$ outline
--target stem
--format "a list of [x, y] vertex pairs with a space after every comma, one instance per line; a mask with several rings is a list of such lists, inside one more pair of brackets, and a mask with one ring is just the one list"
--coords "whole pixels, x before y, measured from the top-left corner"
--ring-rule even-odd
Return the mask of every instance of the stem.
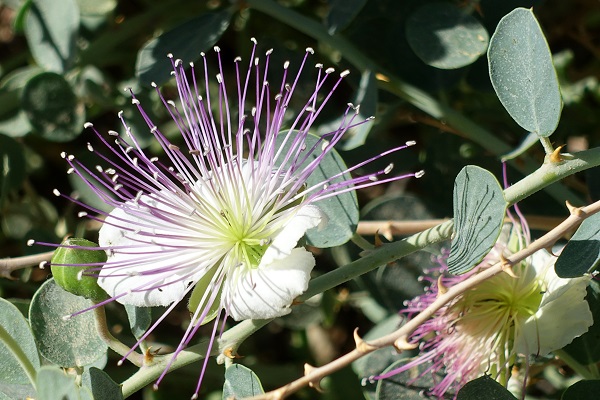
[[599, 376], [595, 374], [589, 369], [585, 366], [581, 364], [567, 353], [567, 352], [561, 349], [553, 351], [554, 355], [564, 362], [577, 373], [585, 379], [599, 379]]
[[8, 349], [19, 363], [21, 367], [24, 371], [28, 378], [34, 388], [36, 387], [36, 372], [35, 368], [21, 348], [15, 339], [0, 325], [0, 340]]
[[0, 259], [0, 277], [9, 278], [11, 277], [11, 272], [16, 270], [21, 269], [40, 264], [42, 262], [46, 261], [50, 261], [54, 252], [48, 252], [32, 255], [13, 258], [8, 258]]
[[549, 155], [553, 153], [554, 152], [554, 148], [549, 138], [547, 137], [540, 137], [540, 141], [542, 145], [544, 148], [546, 154]]
[[[155, 356], [152, 362], [148, 363], [134, 374], [122, 383], [122, 389], [123, 397], [127, 398], [152, 382], [161, 374], [172, 357], [172, 355], [165, 355], [163, 356]], [[214, 355], [221, 354], [224, 349], [237, 347], [244, 340], [272, 320], [244, 320], [224, 333], [220, 338], [218, 349], [213, 346], [213, 350], [210, 355]], [[169, 370], [172, 371], [205, 358], [208, 345], [208, 341], [205, 341], [179, 353]]]
[[[96, 327], [100, 337], [109, 347], [119, 355], [124, 356], [129, 352], [130, 348], [121, 342], [112, 335], [108, 329], [105, 310], [104, 306], [99, 306], [93, 309], [96, 325]], [[126, 357], [132, 363], [138, 367], [142, 367], [144, 363], [144, 356], [136, 352], [133, 352]]]
[[[350, 42], [338, 34], [330, 35], [322, 24], [310, 18], [300, 14], [271, 0], [247, 0], [247, 4], [252, 8], [279, 20], [299, 31], [324, 43], [337, 50], [352, 64], [361, 71], [370, 70], [377, 76], [383, 77], [378, 82], [381, 88], [396, 95], [424, 112], [459, 131], [468, 139], [476, 143], [499, 158], [512, 150], [510, 146], [482, 127], [460, 113], [440, 102], [424, 91], [404, 81], [365, 55]], [[584, 204], [580, 197], [564, 186], [548, 187], [547, 192], [555, 199], [561, 203], [565, 200], [569, 200], [573, 204]], [[526, 175], [537, 168], [537, 164], [530, 157], [521, 156], [518, 163], [514, 160], [508, 160], [512, 166]]]

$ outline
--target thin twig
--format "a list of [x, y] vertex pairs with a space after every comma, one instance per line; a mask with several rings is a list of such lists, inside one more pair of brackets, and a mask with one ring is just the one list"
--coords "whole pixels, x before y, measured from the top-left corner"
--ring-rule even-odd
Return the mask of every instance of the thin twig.
[[360, 358], [380, 348], [393, 346], [400, 352], [408, 348], [410, 335], [422, 324], [430, 318], [440, 309], [461, 294], [509, 268], [540, 250], [550, 247], [566, 233], [582, 222], [586, 218], [600, 211], [600, 200], [588, 206], [580, 208], [573, 207], [567, 204], [571, 215], [555, 228], [525, 248], [462, 282], [448, 289], [446, 293], [442, 294], [428, 307], [393, 333], [367, 343], [363, 341], [356, 335], [356, 348], [350, 352], [331, 362], [320, 367], [315, 368], [308, 365], [305, 366], [305, 376], [294, 381], [280, 388], [261, 395], [251, 397], [246, 400], [263, 400], [282, 399], [306, 386], [317, 387], [321, 379], [346, 366]]
[[[450, 219], [427, 219], [423, 220], [383, 220], [363, 221], [359, 222], [356, 233], [360, 235], [374, 235], [378, 233], [389, 240], [393, 240], [393, 236], [398, 236], [411, 235], [433, 227], [445, 222]], [[562, 222], [564, 218], [544, 216], [535, 215], [526, 215], [525, 217], [531, 230], [537, 230], [550, 231]], [[508, 218], [504, 221], [511, 222]]]
[[11, 275], [12, 271], [29, 267], [40, 264], [45, 261], [50, 261], [53, 254], [53, 251], [43, 253], [27, 256], [0, 259], [0, 277], [8, 278], [12, 278]]
[[[108, 329], [105, 310], [104, 306], [99, 306], [94, 309], [94, 316], [98, 333], [102, 340], [114, 351], [119, 355], [124, 356], [129, 352], [130, 348], [121, 342], [112, 335]], [[141, 368], [144, 363], [144, 355], [135, 352], [131, 352], [126, 358], [134, 365]]]

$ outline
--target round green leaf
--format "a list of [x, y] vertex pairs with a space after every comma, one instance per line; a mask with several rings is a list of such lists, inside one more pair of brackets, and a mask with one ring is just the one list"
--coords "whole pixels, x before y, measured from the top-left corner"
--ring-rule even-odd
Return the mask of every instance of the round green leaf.
[[463, 67], [472, 63], [486, 51], [488, 44], [489, 36], [486, 30], [478, 20], [453, 4], [447, 3], [430, 3], [422, 6], [409, 16], [406, 22], [406, 37], [410, 46], [415, 53], [424, 63], [440, 69], [454, 69]]
[[591, 273], [597, 268], [600, 263], [600, 212], [586, 219], [583, 222], [569, 241], [561, 253], [555, 264], [555, 270], [558, 276], [562, 278], [572, 278], [581, 276], [587, 273]]
[[149, 85], [153, 82], [160, 85], [169, 79], [172, 67], [166, 58], [169, 53], [188, 62], [197, 60], [202, 51], [206, 51], [215, 44], [228, 27], [232, 16], [229, 10], [216, 13], [205, 13], [182, 24], [154, 39], [147, 43], [138, 53], [136, 64], [136, 75], [141, 82]]
[[22, 106], [35, 130], [47, 140], [59, 142], [71, 141], [82, 132], [85, 113], [83, 105], [79, 104], [69, 84], [60, 74], [49, 72], [36, 75], [27, 82], [22, 94]]
[[[306, 234], [307, 240], [310, 245], [321, 248], [327, 248], [337, 246], [345, 243], [354, 235], [359, 219], [358, 202], [354, 191], [343, 193], [314, 203], [325, 215], [327, 219], [325, 227], [317, 227], [309, 229]], [[318, 167], [307, 180], [307, 186], [313, 186], [347, 169], [346, 165], [341, 157], [336, 151], [332, 150], [323, 158]], [[319, 137], [309, 134], [305, 139], [306, 148], [310, 149], [319, 142]], [[319, 154], [320, 143], [314, 152], [307, 159], [303, 165], [306, 165], [315, 160]], [[351, 178], [348, 173], [341, 178], [330, 183], [334, 183]], [[283, 148], [282, 154], [292, 145], [289, 139]], [[278, 135], [277, 142], [282, 143], [286, 134]]]
[[26, 18], [26, 22], [24, 26], [25, 34], [32, 54], [38, 64], [48, 70], [61, 73], [69, 69], [72, 65], [76, 55], [76, 44], [79, 27], [79, 10], [75, 0], [33, 0]]
[[100, 338], [96, 329], [95, 320], [91, 312], [86, 312], [64, 321], [63, 317], [93, 306], [93, 302], [67, 292], [58, 286], [52, 278], [41, 286], [33, 297], [29, 317], [34, 336], [38, 345], [39, 352], [48, 360], [62, 367], [72, 367], [89, 365], [105, 354], [107, 350], [107, 346]]
[[75, 376], [65, 374], [63, 370], [55, 366], [44, 366], [39, 371], [37, 377], [37, 400], [80, 400], [79, 389], [75, 381]]
[[152, 322], [151, 311], [151, 307], [138, 307], [131, 305], [124, 305], [128, 318], [132, 334], [139, 339], [147, 330]]
[[233, 364], [225, 370], [225, 382], [223, 388], [223, 399], [235, 398], [238, 399], [258, 395], [264, 393], [261, 382], [252, 370], [240, 364]]
[[510, 115], [521, 127], [542, 137], [548, 137], [553, 133], [558, 124], [562, 108], [562, 102], [557, 75], [553, 65], [551, 52], [539, 25], [531, 9], [517, 8], [501, 19], [491, 39], [488, 52], [489, 70], [491, 81], [498, 97]]
[[486, 375], [484, 375], [464, 385], [460, 390], [457, 396], [457, 400], [478, 400], [484, 398], [490, 400], [516, 400], [516, 398], [503, 386], [493, 379]]
[[[0, 297], [0, 324], [6, 332], [16, 343], [28, 361], [35, 370], [40, 369], [40, 362], [35, 342], [28, 323], [16, 306], [4, 299]], [[30, 384], [29, 379], [25, 372], [13, 353], [0, 338], [0, 372], [0, 386]]]
[[462, 274], [468, 272], [482, 261], [496, 243], [502, 229], [507, 203], [504, 197], [502, 188], [494, 176], [488, 171], [476, 166], [465, 166], [455, 179], [453, 196], [454, 226], [455, 233], [451, 245], [451, 250], [448, 260], [448, 271], [453, 274]]
[[[98, 285], [96, 277], [82, 275], [88, 268], [99, 268], [89, 264], [105, 263], [107, 259], [106, 251], [102, 250], [89, 250], [66, 247], [59, 247], [55, 251], [51, 260], [51, 270], [56, 283], [68, 292], [98, 302], [105, 300], [109, 297], [104, 290]], [[88, 240], [80, 238], [70, 238], [65, 240], [62, 244], [68, 246], [99, 247], [98, 245]], [[80, 267], [70, 266], [72, 265], [83, 265]], [[65, 267], [59, 264], [70, 264]]]
[[25, 165], [26, 165], [23, 147], [12, 138], [0, 134], [0, 198], [5, 198], [8, 192], [9, 191], [20, 188], [25, 178]]

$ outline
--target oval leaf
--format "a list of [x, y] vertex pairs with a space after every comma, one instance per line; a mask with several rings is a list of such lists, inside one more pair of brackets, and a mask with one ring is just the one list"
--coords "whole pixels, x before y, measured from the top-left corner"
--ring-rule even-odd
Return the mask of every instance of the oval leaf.
[[27, 40], [33, 56], [38, 64], [48, 70], [60, 73], [64, 72], [72, 66], [76, 53], [76, 44], [79, 26], [79, 10], [75, 0], [33, 0], [27, 15], [24, 27]]
[[448, 271], [453, 274], [462, 274], [469, 271], [481, 262], [495, 244], [500, 234], [507, 205], [501, 186], [493, 175], [488, 171], [476, 166], [466, 166], [459, 173], [454, 184], [453, 204], [454, 216], [454, 237], [451, 244], [451, 250], [448, 260]]
[[93, 306], [93, 302], [67, 292], [61, 288], [51, 278], [41, 286], [33, 297], [29, 313], [29, 317], [34, 336], [38, 345], [39, 352], [48, 360], [62, 367], [72, 367], [89, 365], [104, 355], [107, 350], [107, 345], [99, 338], [92, 312], [87, 312], [64, 321], [62, 317]]
[[150, 41], [138, 52], [136, 64], [136, 75], [141, 82], [149, 85], [153, 82], [160, 85], [169, 79], [172, 67], [166, 58], [169, 53], [188, 62], [197, 60], [202, 51], [206, 51], [215, 44], [228, 27], [232, 16], [230, 11], [226, 10], [218, 13], [207, 13], [186, 22]]
[[224, 400], [232, 398], [239, 399], [258, 395], [264, 393], [261, 382], [252, 370], [240, 364], [233, 364], [225, 370], [225, 382], [223, 388], [223, 398]]
[[457, 400], [478, 400], [483, 398], [493, 400], [517, 400], [506, 388], [496, 381], [488, 376], [485, 375], [467, 383], [461, 388], [457, 396]]
[[485, 53], [489, 40], [488, 32], [478, 20], [453, 4], [447, 3], [431, 3], [422, 6], [409, 16], [406, 22], [406, 38], [410, 46], [417, 56], [425, 63], [431, 66], [442, 69], [454, 69], [463, 67], [472, 63]]
[[37, 377], [37, 400], [80, 400], [79, 388], [76, 384], [74, 375], [68, 375], [62, 370], [55, 366], [44, 366], [39, 370]]
[[[35, 342], [28, 323], [16, 306], [4, 299], [0, 297], [0, 324], [6, 332], [15, 342], [34, 369], [37, 370], [40, 368], [40, 362]], [[4, 343], [0, 339], [0, 369], [2, 372], [0, 375], [0, 386], [11, 385], [22, 385], [31, 383], [23, 368], [14, 355]]]
[[79, 104], [69, 84], [61, 75], [51, 72], [45, 72], [37, 75], [30, 79], [23, 90], [21, 102], [25, 112], [36, 132], [48, 140], [59, 142], [69, 141], [75, 138], [82, 132], [85, 113], [83, 105]]
[[121, 386], [113, 381], [105, 372], [97, 368], [93, 367], [86, 370], [82, 376], [82, 384], [92, 392], [94, 400], [122, 400], [123, 396]]
[[542, 137], [548, 137], [553, 133], [559, 122], [562, 106], [562, 102], [557, 75], [552, 62], [552, 56], [538, 22], [530, 9], [518, 8], [503, 17], [491, 39], [488, 53], [489, 71], [492, 84], [498, 97], [510, 115], [521, 127]]
[[583, 221], [583, 222], [569, 241], [558, 258], [555, 264], [555, 270], [557, 275], [562, 278], [572, 278], [581, 276], [586, 273], [591, 273], [597, 268], [600, 262], [600, 213], [596, 213]]
[[[397, 374], [385, 379], [377, 381], [376, 400], [422, 400], [424, 397], [423, 393], [434, 386], [444, 377], [439, 373], [432, 374], [430, 370], [433, 366], [431, 361], [417, 365], [406, 371]], [[390, 365], [383, 373], [386, 373], [398, 368], [405, 364], [411, 360], [405, 359], [401, 359]], [[454, 391], [451, 387], [439, 400], [449, 400], [454, 399]]]

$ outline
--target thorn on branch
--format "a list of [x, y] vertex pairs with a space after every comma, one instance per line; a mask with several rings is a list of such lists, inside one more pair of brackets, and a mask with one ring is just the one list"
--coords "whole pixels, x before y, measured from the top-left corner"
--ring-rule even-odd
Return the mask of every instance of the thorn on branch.
[[377, 349], [378, 348], [374, 346], [370, 344], [369, 344], [361, 338], [358, 334], [358, 328], [356, 328], [353, 335], [354, 337], [355, 342], [357, 351], [364, 354], [369, 353]]
[[419, 345], [418, 343], [409, 343], [408, 340], [408, 336], [406, 335], [402, 335], [397, 339], [395, 340], [393, 345], [396, 350], [399, 354], [403, 352], [403, 351], [416, 349]]
[[560, 152], [565, 146], [566, 145], [562, 145], [558, 147], [550, 154], [549, 158], [550, 162], [555, 164], [564, 161], [564, 159], [561, 155]]
[[233, 360], [234, 359], [239, 359], [244, 357], [238, 354], [237, 353], [233, 347], [228, 347], [223, 351], [223, 355], [228, 358]]
[[571, 215], [573, 215], [582, 218], [585, 216], [585, 212], [583, 211], [581, 207], [576, 207], [571, 204], [567, 199], [565, 202], [568, 209]]
[[438, 297], [444, 294], [448, 291], [448, 289], [443, 283], [443, 277], [441, 276], [439, 276], [437, 282], [438, 291], [437, 296]]
[[[313, 380], [309, 380], [309, 387], [313, 388], [318, 391], [318, 392], [323, 393], [324, 391], [320, 385], [320, 380], [322, 379], [317, 379]], [[313, 372], [316, 368], [305, 362], [304, 367], [304, 375], [306, 376]]]

